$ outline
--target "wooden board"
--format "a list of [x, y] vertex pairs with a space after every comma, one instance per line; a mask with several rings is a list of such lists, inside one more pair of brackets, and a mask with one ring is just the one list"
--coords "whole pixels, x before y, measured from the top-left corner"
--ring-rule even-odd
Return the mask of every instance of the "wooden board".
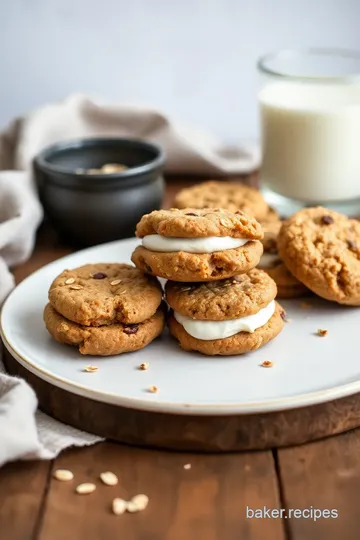
[[27, 380], [37, 394], [41, 410], [59, 420], [75, 427], [116, 441], [134, 445], [164, 448], [175, 450], [218, 452], [264, 449], [301, 444], [349, 430], [360, 425], [360, 394], [347, 397], [319, 405], [272, 413], [224, 416], [192, 416], [168, 414], [136, 410], [96, 401], [66, 391], [48, 383], [26, 370], [4, 348], [4, 358], [8, 371]]

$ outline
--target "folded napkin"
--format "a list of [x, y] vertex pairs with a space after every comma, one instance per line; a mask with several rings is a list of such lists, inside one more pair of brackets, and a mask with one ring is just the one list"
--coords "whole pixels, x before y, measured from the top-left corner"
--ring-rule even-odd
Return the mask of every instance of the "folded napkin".
[[[15, 121], [0, 135], [0, 305], [14, 285], [14, 279], [9, 269], [29, 258], [33, 249], [36, 230], [42, 218], [42, 212], [32, 177], [31, 164], [33, 157], [46, 146], [59, 141], [80, 137], [131, 137], [142, 138], [160, 145], [165, 149], [167, 160], [165, 169], [166, 173], [214, 175], [244, 174], [254, 171], [260, 162], [257, 148], [251, 145], [241, 147], [224, 147], [208, 135], [196, 130], [179, 126], [158, 111], [134, 106], [116, 106], [94, 101], [83, 95], [74, 95], [62, 102], [46, 105]], [[6, 375], [0, 357], [0, 465], [10, 460], [36, 458], [49, 459], [54, 457], [64, 448], [75, 445], [79, 446], [92, 444], [102, 439], [62, 424], [37, 411], [37, 402], [35, 394], [26, 382]]]

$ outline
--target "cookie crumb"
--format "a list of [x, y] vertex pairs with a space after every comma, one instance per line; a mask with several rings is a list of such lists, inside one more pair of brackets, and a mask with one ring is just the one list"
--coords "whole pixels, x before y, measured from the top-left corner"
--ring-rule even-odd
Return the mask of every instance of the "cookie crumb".
[[192, 469], [191, 468], [191, 464], [189, 463], [186, 464], [182, 467], [186, 470]]
[[265, 360], [261, 363], [261, 367], [269, 368], [273, 366], [273, 362], [269, 360]]
[[328, 330], [324, 329], [318, 329], [317, 331], [317, 335], [321, 336], [319, 337], [324, 337], [328, 334]]
[[148, 390], [149, 393], [158, 393], [159, 390], [157, 386], [153, 385], [149, 387]]
[[149, 366], [149, 363], [147, 362], [143, 362], [145, 363], [141, 363], [139, 366], [139, 370], [147, 370]]
[[85, 372], [94, 373], [92, 372], [97, 372], [99, 368], [97, 366], [91, 365], [89, 365], [85, 367], [83, 371]]
[[327, 225], [332, 224], [334, 223], [334, 219], [329, 215], [323, 215], [321, 219], [321, 223]]
[[284, 318], [284, 322], [287, 323], [291, 323], [292, 321], [292, 319], [290, 318]]
[[72, 284], [76, 281], [75, 280], [74, 278], [69, 278], [65, 280], [65, 284], [68, 285]]
[[308, 309], [312, 308], [312, 305], [310, 303], [303, 301], [304, 302], [300, 302], [300, 305], [299, 303], [301, 309]]

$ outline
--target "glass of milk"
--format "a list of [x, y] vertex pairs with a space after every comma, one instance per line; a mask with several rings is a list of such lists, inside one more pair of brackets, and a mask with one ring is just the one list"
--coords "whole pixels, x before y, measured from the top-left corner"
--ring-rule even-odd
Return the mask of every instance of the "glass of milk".
[[258, 67], [261, 77], [261, 87], [259, 95], [263, 160], [260, 175], [262, 189], [267, 200], [285, 216], [305, 206], [323, 205], [351, 215], [360, 215], [360, 52], [323, 49], [310, 49], [305, 51], [283, 51], [265, 56], [259, 60]]

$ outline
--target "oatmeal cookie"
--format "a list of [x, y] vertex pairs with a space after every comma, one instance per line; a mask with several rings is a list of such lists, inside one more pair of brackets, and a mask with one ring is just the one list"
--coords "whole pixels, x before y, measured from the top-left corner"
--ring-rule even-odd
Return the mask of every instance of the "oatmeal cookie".
[[106, 263], [99, 263], [95, 264], [89, 264], [70, 270], [63, 271], [51, 284], [49, 292], [49, 300], [51, 304], [59, 314], [76, 323], [87, 326], [100, 326], [119, 322], [128, 324], [139, 323], [151, 317], [156, 311], [162, 300], [162, 289], [156, 278], [146, 275], [138, 269], [128, 264]]
[[356, 220], [347, 218], [346, 216], [322, 207], [301, 210], [285, 221], [281, 228], [278, 239], [278, 247], [280, 256], [288, 268], [295, 277], [316, 294], [328, 300], [355, 306], [360, 305], [360, 222]]

